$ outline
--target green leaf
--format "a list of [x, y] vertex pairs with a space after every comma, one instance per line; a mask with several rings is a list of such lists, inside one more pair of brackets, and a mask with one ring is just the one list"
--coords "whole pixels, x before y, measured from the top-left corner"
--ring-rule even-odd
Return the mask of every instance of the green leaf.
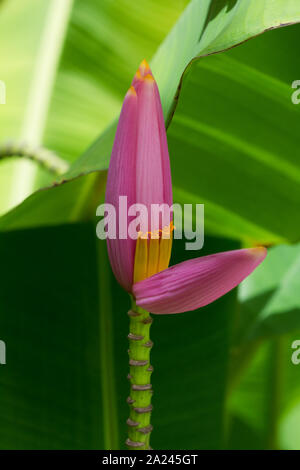
[[[3, 3], [0, 19], [0, 37], [3, 51], [1, 51], [5, 64], [3, 78], [7, 84], [7, 103], [4, 108], [2, 117], [3, 123], [1, 134], [1, 139], [13, 138], [35, 147], [40, 146], [42, 142], [55, 75], [64, 39], [67, 24], [73, 0], [54, 0], [50, 3], [45, 0], [29, 0], [21, 3], [14, 1]], [[37, 168], [32, 162], [26, 161], [8, 163], [4, 176], [10, 178], [10, 188], [3, 187], [6, 191], [1, 195], [0, 211], [6, 210], [19, 203], [33, 191], [37, 174]]]
[[[253, 50], [267, 45], [264, 52], [270, 56], [277, 43], [277, 33], [284, 42], [284, 31], [277, 31], [270, 34], [274, 39], [266, 36], [257, 39], [240, 48], [238, 57], [235, 51], [201, 60], [186, 79], [176, 114], [168, 133], [176, 200], [182, 202], [205, 203], [206, 230], [233, 238], [241, 239], [248, 244], [276, 244], [299, 239], [300, 222], [297, 214], [300, 203], [300, 168], [297, 150], [300, 144], [298, 129], [300, 108], [291, 103], [291, 82], [286, 83], [257, 69], [256, 59], [252, 60]], [[249, 59], [247, 65], [239, 58], [243, 55]], [[294, 37], [299, 37], [300, 30], [296, 28]], [[294, 70], [294, 76], [300, 73]]]
[[[2, 391], [0, 410], [3, 425], [0, 429], [0, 449], [54, 449], [95, 448], [103, 446], [104, 438], [100, 415], [102, 396], [99, 365], [99, 325], [97, 293], [97, 270], [94, 251], [88, 247], [95, 246], [95, 238], [88, 226], [76, 227], [70, 226], [62, 230], [49, 229], [17, 232], [1, 235], [1, 257], [3, 261], [0, 296], [1, 310], [1, 338], [6, 344], [7, 359], [5, 366], [1, 366], [0, 380]], [[81, 251], [78, 246], [86, 246]]]
[[53, 148], [63, 157], [73, 162], [99, 135], [118, 114], [125, 94], [131, 82], [133, 74], [144, 57], [150, 58], [175, 22], [189, 0], [142, 0], [133, 5], [130, 0], [119, 0], [115, 2], [108, 0], [84, 0], [75, 0], [61, 61], [57, 74], [46, 131], [45, 140], [46, 146]]
[[[229, 2], [225, 0], [217, 2], [194, 0], [189, 5], [169, 35], [158, 50], [151, 64], [160, 88], [165, 115], [169, 121], [178, 98], [176, 91], [180, 83], [182, 75], [186, 68], [194, 58], [204, 56], [233, 46], [268, 29], [277, 27], [284, 24], [300, 21], [300, 10], [296, 1], [285, 2], [278, 0], [272, 3], [257, 1], [235, 1]], [[270, 226], [256, 227], [251, 214], [241, 214], [241, 207], [238, 211], [231, 207], [224, 209], [219, 206], [219, 201], [212, 201], [211, 207], [215, 207], [217, 211], [212, 211], [211, 219], [216, 226], [229, 212], [234, 226], [225, 230], [222, 234], [239, 238], [240, 222], [242, 222], [242, 238], [244, 238], [251, 227], [251, 238], [266, 239], [273, 237], [273, 241], [281, 240], [286, 234], [279, 233]], [[69, 173], [66, 174], [64, 180], [70, 180], [86, 173], [102, 170], [107, 168], [115, 127], [111, 126], [92, 146], [86, 153], [74, 163]], [[52, 200], [47, 204], [54, 208], [48, 221], [46, 215], [40, 220], [38, 216], [40, 204], [39, 200], [41, 193], [31, 196], [30, 207], [31, 212], [30, 225], [56, 223], [53, 214], [59, 205], [64, 192], [69, 192], [65, 183], [59, 197], [56, 188], [47, 191], [44, 197]], [[1, 230], [18, 227], [19, 211], [21, 210], [22, 227], [25, 222], [23, 216], [26, 212], [20, 206], [9, 214], [7, 219], [5, 215], [1, 220], [0, 225]], [[185, 172], [185, 178], [177, 189], [185, 192], [189, 187], [189, 178], [190, 172]], [[95, 12], [91, 11], [80, 16], [84, 18]], [[191, 194], [198, 198], [201, 194]], [[282, 162], [278, 163], [282, 167]]]
[[[292, 439], [286, 424], [294, 421], [294, 413], [297, 413], [297, 408], [300, 386], [298, 366], [294, 365], [291, 360], [294, 350], [292, 346], [293, 342], [299, 339], [300, 324], [299, 279], [299, 260], [300, 248], [299, 244], [294, 246], [283, 245], [269, 249], [267, 257], [251, 276], [244, 281], [239, 288], [238, 326], [235, 334], [231, 360], [230, 397], [229, 404], [230, 412], [252, 430], [263, 443], [263, 447], [299, 448], [297, 440]], [[242, 445], [237, 434], [230, 437], [230, 445], [236, 448]]]
[[238, 336], [246, 338], [246, 341], [257, 341], [267, 337], [271, 337], [289, 333], [300, 328], [300, 300], [299, 296], [300, 282], [300, 244], [293, 246], [279, 246], [268, 250], [268, 254], [266, 259], [256, 270], [253, 275], [244, 281], [240, 287], [239, 294], [239, 299], [241, 303], [240, 312], [241, 326]]
[[[299, 375], [299, 366], [292, 363], [291, 358], [294, 351], [291, 344], [300, 337], [300, 331], [295, 330], [292, 334], [279, 336], [274, 340], [267, 341], [261, 344], [244, 369], [239, 381], [231, 391], [228, 400], [228, 410], [231, 415], [229, 419], [229, 447], [235, 449], [244, 448], [257, 449], [274, 449], [278, 448], [285, 449], [299, 449], [299, 443], [293, 434], [298, 432], [299, 428], [295, 419], [298, 415], [300, 386]], [[247, 432], [246, 436], [238, 432], [239, 429]]]
[[276, 447], [278, 418], [282, 409], [281, 394], [279, 399], [279, 382], [276, 378], [278, 374], [282, 380], [282, 364], [278, 363], [277, 357], [271, 344], [267, 343], [260, 347], [245, 369], [240, 381], [231, 392], [228, 401], [228, 407], [231, 414], [234, 418], [233, 423], [233, 427], [229, 426], [231, 437], [229, 440], [232, 448], [237, 448], [241, 446], [241, 440], [238, 434], [234, 435], [234, 420], [239, 419], [248, 429], [248, 434], [257, 436], [257, 441], [252, 443], [249, 437], [245, 441], [250, 448], [258, 449], [257, 445], [265, 449], [273, 449]]
[[294, 246], [280, 246], [269, 249], [265, 260], [239, 287], [238, 294], [239, 302], [233, 339], [233, 351], [231, 362], [231, 368], [230, 389], [234, 388], [260, 346], [264, 341], [280, 339], [283, 335], [292, 334], [300, 329], [299, 276], [299, 258], [300, 248], [299, 244]]
[[254, 450], [252, 449], [260, 450], [264, 450], [264, 442], [250, 426], [244, 421], [242, 417], [233, 415], [230, 418], [230, 433], [226, 449], [239, 450]]
[[298, 400], [286, 413], [282, 420], [280, 432], [280, 439], [283, 449], [292, 450], [300, 450], [300, 440], [299, 438], [300, 434], [299, 430], [300, 430], [299, 424], [300, 420], [300, 404]]
[[[132, 78], [132, 73], [144, 56], [151, 57], [188, 0], [166, 0], [163, 4], [158, 0], [145, 1], [133, 6], [129, 0], [109, 1], [54, 0], [50, 3], [46, 0], [11, 0], [2, 5], [0, 19], [0, 31], [1, 55], [5, 64], [0, 78], [7, 83], [7, 104], [0, 109], [0, 138], [3, 144], [7, 139], [26, 141], [33, 147], [42, 143], [69, 161], [74, 161], [118, 113], [123, 96]], [[0, 214], [4, 213], [35, 189], [53, 183], [53, 176], [39, 170], [34, 163], [18, 160], [1, 163], [0, 182]], [[58, 64], [62, 46], [64, 51]], [[120, 18], [122, 18], [122, 30], [120, 30]]]

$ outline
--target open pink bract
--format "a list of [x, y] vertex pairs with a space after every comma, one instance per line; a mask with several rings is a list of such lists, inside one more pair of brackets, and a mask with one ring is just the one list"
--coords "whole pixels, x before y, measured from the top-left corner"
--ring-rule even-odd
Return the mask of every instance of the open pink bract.
[[240, 283], [244, 279], [262, 262], [266, 255], [266, 249], [259, 246], [259, 248], [237, 250], [219, 253], [190, 260], [171, 267], [145, 280], [135, 284], [133, 288], [133, 292], [136, 298], [137, 305], [153, 313], [162, 314], [179, 313], [196, 309], [205, 306], [225, 294]]

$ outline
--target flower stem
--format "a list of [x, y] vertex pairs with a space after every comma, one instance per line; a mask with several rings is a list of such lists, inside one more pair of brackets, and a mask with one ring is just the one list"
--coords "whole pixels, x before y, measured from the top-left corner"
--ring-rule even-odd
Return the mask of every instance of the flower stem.
[[130, 408], [130, 415], [127, 421], [128, 427], [128, 438], [126, 442], [127, 447], [132, 450], [145, 450], [150, 449], [150, 435], [152, 430], [152, 426], [150, 422], [152, 407], [151, 403], [152, 393], [151, 376], [153, 369], [150, 363], [150, 352], [153, 344], [149, 336], [152, 320], [150, 313], [140, 308], [132, 300], [132, 308], [128, 313], [130, 318], [129, 347], [129, 361], [130, 371], [128, 377], [130, 384], [130, 394], [127, 400]]

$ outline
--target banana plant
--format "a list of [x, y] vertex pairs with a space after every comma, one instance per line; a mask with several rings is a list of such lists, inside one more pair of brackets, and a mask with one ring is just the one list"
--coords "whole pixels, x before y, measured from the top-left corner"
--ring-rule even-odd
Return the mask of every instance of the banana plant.
[[[299, 448], [296, 438], [300, 383], [296, 366], [290, 360], [300, 327], [298, 319], [300, 304], [298, 291], [299, 249], [299, 108], [291, 99], [300, 71], [292, 50], [299, 37], [300, 8], [298, 0], [173, 0], [148, 2], [77, 0], [6, 0], [0, 3], [0, 46], [3, 63], [0, 79], [6, 86], [6, 104], [0, 104], [0, 246], [2, 265], [0, 297], [0, 339], [6, 345], [6, 364], [0, 364], [1, 398], [0, 415], [5, 425], [0, 427], [0, 448], [46, 448], [124, 449], [129, 427], [129, 447], [151, 432], [137, 434], [132, 424], [138, 418], [133, 406], [128, 427], [127, 335], [128, 309], [148, 318], [148, 311], [156, 313], [151, 336], [155, 344], [151, 355], [155, 370], [151, 378], [154, 391], [152, 418], [141, 428], [152, 429], [151, 445], [154, 449]], [[159, 109], [160, 137], [167, 130], [174, 201], [182, 205], [202, 203], [205, 207], [205, 243], [200, 258], [185, 250], [183, 241], [174, 240], [162, 272], [154, 274], [153, 268], [131, 285], [109, 250], [113, 272], [136, 301], [133, 310], [126, 293], [116, 282], [109, 264], [105, 243], [96, 238], [96, 209], [110, 189], [111, 198], [117, 194], [108, 171], [122, 100], [142, 57], [152, 57], [147, 75], [154, 76], [162, 105]], [[219, 262], [224, 273], [230, 268], [223, 294], [240, 282], [261, 260], [266, 250], [259, 245], [268, 247], [268, 257], [238, 288], [209, 304], [198, 297], [206, 277], [187, 285], [188, 297], [183, 295], [180, 281], [173, 298], [169, 296], [171, 274], [190, 265], [196, 272], [208, 260]], [[131, 385], [135, 385], [137, 365], [131, 364]], [[226, 263], [221, 252], [232, 253], [235, 261]], [[132, 336], [141, 334], [135, 330], [137, 317], [131, 316]], [[133, 395], [148, 396], [150, 391], [135, 390]], [[130, 336], [131, 350], [136, 352], [136, 340]], [[186, 310], [183, 315], [159, 315]], [[233, 268], [236, 261], [244, 275]]]

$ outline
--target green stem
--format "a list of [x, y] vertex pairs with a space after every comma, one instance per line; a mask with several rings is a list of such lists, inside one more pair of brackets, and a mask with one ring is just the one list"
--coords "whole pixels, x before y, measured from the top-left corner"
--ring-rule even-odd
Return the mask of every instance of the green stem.
[[130, 394], [127, 400], [130, 408], [130, 415], [127, 421], [128, 427], [128, 438], [126, 442], [127, 447], [132, 450], [145, 450], [150, 449], [150, 435], [152, 430], [152, 426], [150, 422], [152, 407], [151, 403], [152, 393], [151, 376], [153, 369], [150, 363], [150, 352], [153, 344], [150, 338], [150, 328], [152, 321], [150, 313], [140, 308], [132, 300], [132, 308], [128, 313], [130, 318], [129, 349], [129, 359], [130, 371], [128, 377], [130, 384]]
[[43, 147], [39, 147], [27, 145], [23, 143], [17, 142], [10, 142], [1, 146], [0, 147], [0, 160], [7, 158], [14, 157], [21, 157], [29, 159], [36, 162], [38, 164], [56, 175], [61, 175], [66, 172], [69, 168], [69, 163], [59, 157], [53, 152]]

